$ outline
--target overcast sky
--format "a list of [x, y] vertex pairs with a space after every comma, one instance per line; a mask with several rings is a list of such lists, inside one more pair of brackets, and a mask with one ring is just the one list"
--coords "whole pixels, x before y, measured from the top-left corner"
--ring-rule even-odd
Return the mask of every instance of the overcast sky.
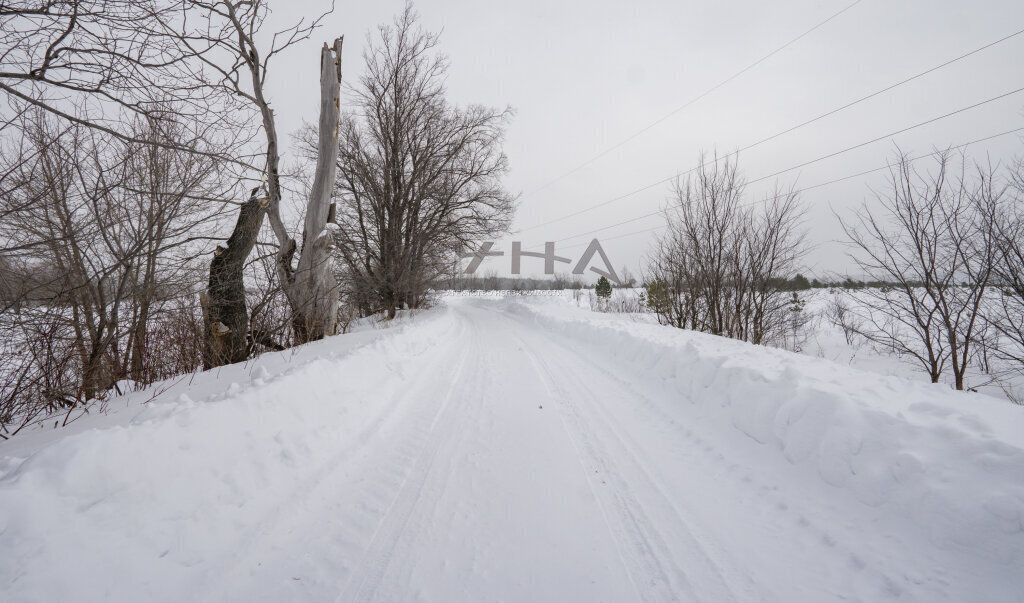
[[[514, 107], [516, 114], [508, 130], [505, 149], [512, 166], [506, 186], [521, 196], [515, 227], [521, 231], [495, 246], [507, 256], [487, 260], [481, 269], [508, 273], [510, 240], [520, 240], [527, 247], [558, 240], [556, 251], [576, 259], [592, 236], [599, 238], [615, 266], [638, 272], [656, 232], [636, 233], [664, 223], [658, 215], [575, 238], [581, 234], [663, 208], [670, 188], [665, 183], [603, 207], [537, 229], [531, 227], [615, 198], [693, 167], [701, 150], [729, 153], [1024, 28], [1024, 1], [864, 0], [780, 52], [608, 154], [552, 184], [548, 183], [633, 135], [849, 5], [853, 0], [805, 0], [706, 2], [571, 0], [422, 0], [414, 4], [428, 30], [443, 30], [440, 49], [451, 58], [448, 91], [452, 101]], [[740, 166], [748, 180], [754, 180], [1024, 86], [1024, 33], [966, 59], [741, 154]], [[270, 75], [271, 99], [283, 133], [316, 119], [319, 45], [344, 33], [344, 79], [355, 82], [368, 31], [401, 11], [403, 0], [341, 1], [313, 40], [281, 57]], [[1024, 127], [1024, 93], [1017, 94], [779, 176], [779, 182], [803, 188], [886, 165], [897, 145], [914, 155]], [[812, 274], [852, 271], [835, 214], [847, 217], [885, 184], [885, 174], [880, 172], [803, 192], [812, 249], [805, 263]], [[1024, 153], [1024, 138], [1018, 133], [970, 146], [972, 157], [1007, 162]], [[329, 6], [326, 2], [277, 0], [269, 25], [281, 25]], [[764, 197], [773, 179], [750, 185], [749, 199]], [[524, 274], [541, 272], [541, 260], [523, 259]]]

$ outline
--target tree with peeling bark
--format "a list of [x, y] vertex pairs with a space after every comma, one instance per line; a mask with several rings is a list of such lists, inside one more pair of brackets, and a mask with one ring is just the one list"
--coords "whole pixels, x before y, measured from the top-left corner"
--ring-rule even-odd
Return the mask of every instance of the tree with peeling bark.
[[293, 326], [298, 338], [305, 341], [317, 340], [336, 333], [338, 312], [338, 286], [334, 276], [332, 261], [333, 238], [327, 227], [332, 214], [332, 197], [336, 175], [335, 150], [338, 145], [342, 38], [337, 38], [333, 48], [323, 45], [321, 57], [320, 93], [321, 99], [317, 155], [315, 173], [304, 220], [303, 245], [296, 271], [286, 289], [295, 314]]
[[241, 206], [236, 224], [226, 243], [217, 247], [210, 265], [210, 272], [207, 290], [200, 294], [205, 328], [203, 365], [207, 369], [246, 360], [250, 354], [250, 347], [247, 335], [249, 330], [243, 271], [244, 265], [256, 242], [268, 201], [267, 197], [259, 195], [261, 188], [253, 188], [250, 198]]
[[[314, 185], [306, 207], [301, 250], [290, 234], [281, 213], [282, 188], [280, 168], [280, 142], [273, 110], [265, 90], [271, 60], [293, 45], [310, 37], [330, 10], [309, 22], [303, 20], [274, 34], [268, 47], [263, 48], [255, 41], [269, 12], [265, 1], [222, 0], [215, 2], [188, 1], [189, 10], [183, 19], [164, 25], [163, 35], [173, 36], [213, 76], [196, 71], [194, 76], [203, 80], [205, 86], [222, 89], [245, 101], [260, 117], [265, 142], [264, 195], [255, 195], [241, 208], [233, 237], [242, 250], [222, 250], [231, 261], [218, 261], [218, 255], [211, 266], [211, 283], [240, 283], [243, 264], [233, 260], [238, 252], [250, 252], [256, 236], [266, 215], [278, 245], [276, 268], [279, 284], [291, 308], [294, 343], [300, 344], [332, 334], [336, 331], [337, 294], [330, 263], [330, 237], [326, 232], [331, 203], [331, 185], [335, 171], [333, 161], [318, 161]], [[208, 321], [206, 334], [211, 340], [208, 350], [227, 349], [233, 351], [225, 356], [214, 354], [211, 361], [217, 363], [239, 358], [235, 345], [249, 337], [244, 306], [244, 291], [232, 286], [211, 286], [203, 300]], [[319, 135], [321, 148], [336, 149], [340, 98], [340, 58], [342, 39], [338, 38], [331, 47], [325, 44], [321, 52], [321, 110]], [[228, 337], [228, 346], [212, 340]], [[228, 313], [217, 321], [218, 310]]]

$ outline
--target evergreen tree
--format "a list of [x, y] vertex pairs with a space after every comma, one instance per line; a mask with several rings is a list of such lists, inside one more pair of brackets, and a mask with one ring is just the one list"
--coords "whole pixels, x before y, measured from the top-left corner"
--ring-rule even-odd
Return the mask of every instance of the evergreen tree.
[[645, 291], [641, 293], [642, 302], [655, 313], [660, 315], [664, 314], [668, 314], [670, 308], [671, 300], [668, 284], [663, 280], [659, 278], [655, 278], [645, 286]]
[[596, 295], [600, 298], [607, 299], [611, 297], [612, 289], [611, 284], [605, 276], [601, 276], [597, 282], [595, 289]]
[[791, 290], [797, 291], [802, 290], [806, 290], [811, 288], [811, 284], [806, 277], [798, 273], [791, 279], [790, 284]]

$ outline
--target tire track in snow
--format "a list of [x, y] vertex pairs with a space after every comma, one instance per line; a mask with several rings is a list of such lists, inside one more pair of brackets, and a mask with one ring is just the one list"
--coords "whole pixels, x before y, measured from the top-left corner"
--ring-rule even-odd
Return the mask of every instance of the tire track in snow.
[[[397, 546], [404, 533], [415, 510], [422, 505], [434, 505], [440, 493], [426, 487], [439, 449], [443, 443], [458, 433], [458, 421], [450, 419], [461, 415], [464, 407], [480, 397], [466, 391], [456, 393], [469, 358], [473, 358], [476, 366], [472, 373], [478, 377], [484, 375], [487, 369], [479, 364], [480, 355], [477, 350], [480, 333], [472, 333], [467, 339], [471, 345], [463, 347], [457, 369], [449, 376], [451, 380], [437, 411], [419, 435], [423, 442], [416, 460], [382, 517], [349, 583], [335, 599], [335, 603], [352, 601], [367, 602], [380, 599], [383, 581]], [[411, 386], [412, 395], [423, 396], [423, 391]]]
[[[799, 504], [783, 494], [778, 484], [757, 478], [753, 472], [741, 469], [739, 464], [733, 462], [707, 438], [703, 438], [693, 429], [681, 424], [661, 408], [649, 397], [639, 391], [635, 384], [618, 374], [619, 367], [604, 365], [588, 354], [579, 354], [563, 341], [551, 340], [553, 344], [578, 358], [592, 369], [586, 374], [600, 374], [616, 384], [616, 388], [642, 405], [644, 409], [657, 417], [657, 423], [681, 436], [677, 441], [689, 449], [688, 456], [704, 467], [712, 463], [723, 470], [719, 476], [729, 478], [740, 490], [756, 490], [760, 495], [760, 499], [752, 497], [753, 502], [766, 501], [761, 507], [765, 514], [777, 517], [776, 524], [788, 526], [806, 534], [820, 545], [816, 547], [819, 552], [839, 553], [842, 557], [833, 559], [832, 566], [856, 573], [867, 572], [875, 576], [876, 592], [864, 595], [874, 598], [899, 598], [904, 591], [898, 582], [879, 566], [883, 564], [874, 552], [862, 550], [836, 535], [836, 530], [822, 527], [824, 520], [818, 519], [816, 511]], [[603, 406], [599, 397], [594, 397], [594, 407], [600, 409], [607, 419], [610, 427], [618, 433], [620, 438], [632, 439], [614, 427], [615, 421]], [[747, 596], [753, 595], [762, 600], [769, 596], [748, 579]], [[929, 579], [939, 585], [944, 584], [945, 578], [941, 569], [933, 572]], [[902, 576], [914, 583], [921, 583], [921, 577]], [[935, 592], [937, 597], [943, 593]]]
[[[545, 387], [560, 404], [567, 433], [572, 440], [595, 496], [605, 511], [607, 525], [620, 546], [620, 551], [641, 601], [705, 600], [710, 601], [734, 601], [738, 599], [731, 589], [719, 564], [708, 553], [643, 466], [628, 449], [613, 426], [610, 431], [612, 438], [594, 438], [595, 431], [573, 400], [577, 395], [595, 399], [600, 395], [593, 386], [577, 378], [571, 368], [561, 371], [557, 377], [541, 360], [535, 346], [521, 335], [517, 335]], [[662, 534], [669, 531], [680, 541], [685, 540], [690, 552], [686, 569], [673, 562], [674, 557]], [[675, 526], [655, 525], [645, 508], [655, 505], [670, 510]], [[638, 484], [629, 484], [619, 466], [624, 461], [634, 469], [627, 474], [643, 477], [643, 502], [632, 493]], [[574, 381], [574, 386], [563, 386], [559, 382], [567, 378]], [[603, 477], [602, 484], [596, 484], [594, 474]], [[544, 358], [549, 360], [559, 355], [548, 353]], [[588, 467], [599, 467], [592, 475]], [[618, 448], [613, 455], [609, 448]], [[526, 324], [528, 330], [535, 327]]]
[[[352, 437], [342, 442], [340, 447], [306, 474], [296, 486], [290, 489], [267, 511], [249, 534], [233, 547], [241, 553], [231, 559], [226, 566], [222, 564], [205, 571], [195, 592], [208, 593], [204, 600], [217, 601], [232, 599], [230, 590], [245, 581], [246, 574], [265, 561], [269, 566], [274, 559], [267, 557], [266, 543], [274, 544], [281, 535], [302, 531], [311, 532], [310, 524], [318, 524], [329, 509], [323, 508], [321, 513], [309, 512], [308, 506], [330, 507], [331, 499], [329, 492], [345, 486], [346, 479], [337, 471], [343, 462], [364, 448], [397, 418], [403, 416], [400, 409], [422, 400], [411, 386], [400, 394], [391, 397], [373, 417]], [[431, 357], [432, 361], [416, 371], [412, 384], [428, 375], [436, 374], [439, 365], [443, 363], [448, 351], [458, 349], [453, 341], [465, 328], [456, 322], [455, 327], [448, 332], [453, 336], [449, 339], [439, 339], [444, 345]], [[435, 421], [438, 411], [434, 407], [420, 403], [413, 408], [411, 414], [424, 416], [421, 422], [429, 420], [433, 411]], [[295, 510], [304, 505], [307, 512], [299, 513]]]

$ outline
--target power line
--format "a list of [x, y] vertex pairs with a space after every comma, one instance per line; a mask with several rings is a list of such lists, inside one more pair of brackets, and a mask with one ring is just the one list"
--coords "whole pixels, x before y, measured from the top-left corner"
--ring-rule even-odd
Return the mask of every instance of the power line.
[[[640, 234], [648, 233], [663, 229], [667, 226], [663, 224], [655, 227], [627, 233], [604, 239], [605, 242], [633, 236]], [[572, 249], [584, 246], [589, 244], [589, 241], [584, 243], [576, 244], [561, 248], [564, 249]]]
[[[897, 165], [890, 163], [879, 167], [791, 191], [791, 193], [796, 194], [863, 176], [894, 167]], [[653, 212], [634, 218], [582, 233], [555, 240], [555, 242], [563, 242], [620, 226], [646, 218], [666, 213], [662, 208]], [[1019, 132], [1024, 131], [1024, 127], [1013, 129], [951, 147], [947, 150], [957, 150], [975, 144]], [[937, 155], [941, 150], [911, 158], [910, 162]], [[778, 199], [780, 195], [762, 200], [743, 204], [740, 206], [748, 206]], [[654, 228], [635, 232], [630, 234], [637, 234], [641, 232], [649, 232], [663, 227], [663, 225]], [[620, 235], [605, 240], [614, 240], [628, 235]], [[761, 178], [750, 182], [756, 182], [765, 178]], [[577, 247], [583, 244], [568, 247], [570, 248]]]
[[735, 155], [755, 147], [798, 129], [840, 112], [846, 109], [922, 77], [987, 49], [1024, 33], [1024, 28], [1013, 33], [926, 70], [918, 73], [886, 87], [871, 93], [832, 110], [741, 148], [726, 156]]
[[[979, 102], [915, 124], [910, 126], [808, 161], [800, 164], [751, 181], [751, 183], [763, 180], [816, 163], [899, 134], [921, 127], [1024, 91], [1022, 87]], [[675, 178], [691, 173], [703, 167], [719, 161], [717, 157], [713, 160], [704, 162], [686, 171], [660, 180], [597, 204], [536, 225], [519, 230], [520, 233], [565, 220], [600, 208], [669, 182]]]
[[[894, 167], [898, 164], [887, 163], [886, 165], [794, 190], [784, 194], [797, 194], [870, 174]], [[575, 239], [665, 213], [663, 208], [647, 214], [560, 239], [555, 239], [556, 243]], [[996, 134], [974, 140], [951, 147], [947, 150], [956, 150], [965, 148], [971, 145], [1016, 133], [1024, 131], [1024, 127], [1019, 127]], [[607, 241], [652, 231], [664, 228], [664, 224], [653, 228], [633, 232], [605, 239]], [[777, 195], [763, 200], [746, 203], [740, 206], [748, 206], [778, 199], [781, 196]], [[935, 156], [942, 151], [925, 154], [909, 159], [909, 162], [914, 162], [924, 158]], [[570, 249], [590, 243], [588, 242], [569, 246], [562, 249]], [[769, 177], [762, 177], [749, 182], [755, 182], [763, 180]]]
[[546, 182], [540, 186], [528, 192], [523, 196], [530, 196], [575, 173], [614, 150], [619, 148], [675, 115], [759, 65], [775, 55], [841, 15], [864, 0], [856, 0], [799, 35], [700, 94], [624, 139], [600, 152], [576, 167]]
[[[896, 164], [889, 163], [883, 166], [791, 191], [793, 193], [799, 193], [859, 177], [894, 167]], [[575, 235], [555, 240], [556, 243], [563, 242], [620, 226], [649, 217], [664, 213], [663, 209], [648, 214]], [[1013, 129], [989, 136], [977, 139], [951, 147], [948, 150], [961, 149], [971, 145], [1019, 132], [1024, 132], [1024, 127]], [[606, 242], [653, 232], [667, 228], [665, 223], [654, 227], [633, 231], [603, 239]], [[589, 241], [562, 247], [562, 250], [573, 249], [589, 245]], [[914, 162], [924, 158], [937, 155], [940, 151], [918, 156], [908, 161]], [[760, 201], [744, 204], [746, 206], [769, 201], [779, 198], [777, 196]], [[527, 250], [540, 249], [538, 245]]]
[[824, 160], [891, 137], [935, 122], [1016, 94], [1024, 90], [1024, 86], [971, 105], [956, 110], [934, 118], [923, 121], [908, 127], [846, 148], [827, 155], [816, 158], [800, 164], [762, 177], [751, 181], [749, 183], [759, 182]]
[[[836, 108], [750, 144], [724, 156], [720, 159], [726, 159], [810, 124], [830, 116], [903, 85], [1006, 41], [1024, 33], [1024, 28], [1015, 32], [925, 70]], [[708, 161], [686, 171], [613, 199], [558, 218], [522, 229], [518, 232], [527, 231], [582, 214], [669, 181], [673, 178], [690, 173], [720, 160], [717, 156], [713, 161]]]

